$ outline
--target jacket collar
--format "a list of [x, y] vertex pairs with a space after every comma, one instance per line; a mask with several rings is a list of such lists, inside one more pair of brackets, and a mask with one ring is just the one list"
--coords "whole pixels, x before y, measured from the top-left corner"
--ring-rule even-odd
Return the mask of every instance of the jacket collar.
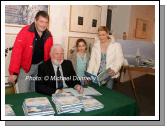
[[[34, 32], [35, 34], [35, 22], [33, 22], [29, 27], [29, 29], [27, 29], [31, 32]], [[51, 34], [47, 28], [45, 31], [45, 36], [44, 37], [46, 38], [51, 37]]]

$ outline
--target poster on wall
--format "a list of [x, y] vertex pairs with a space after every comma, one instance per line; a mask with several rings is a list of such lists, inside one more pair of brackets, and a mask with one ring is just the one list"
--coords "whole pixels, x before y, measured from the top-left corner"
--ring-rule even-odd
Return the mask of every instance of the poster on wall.
[[78, 16], [78, 25], [83, 25], [83, 17]]
[[71, 5], [70, 12], [70, 31], [77, 32], [93, 33], [97, 33], [98, 27], [100, 26], [101, 12], [101, 6], [93, 5]]
[[72, 53], [76, 50], [76, 41], [79, 39], [84, 39], [86, 41], [87, 45], [87, 52], [91, 53], [91, 50], [93, 46], [93, 44], [95, 41], [95, 39], [94, 38], [84, 37], [68, 37], [68, 48], [67, 57], [69, 58]]
[[34, 18], [36, 14], [39, 10], [47, 11], [48, 13], [48, 7], [49, 9], [48, 5], [6, 5], [5, 8], [5, 23], [7, 24], [20, 25], [24, 25], [31, 24], [34, 20]]
[[135, 37], [141, 39], [146, 39], [148, 34], [148, 21], [143, 19], [136, 19], [136, 28]]

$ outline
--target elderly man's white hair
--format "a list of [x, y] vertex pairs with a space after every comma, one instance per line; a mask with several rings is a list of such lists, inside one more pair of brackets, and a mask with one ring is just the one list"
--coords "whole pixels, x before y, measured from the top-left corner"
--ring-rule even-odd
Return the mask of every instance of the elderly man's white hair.
[[59, 47], [62, 48], [62, 49], [64, 53], [64, 49], [62, 45], [60, 44], [53, 44], [52, 48], [51, 46], [50, 54], [52, 54], [54, 50], [55, 49]]

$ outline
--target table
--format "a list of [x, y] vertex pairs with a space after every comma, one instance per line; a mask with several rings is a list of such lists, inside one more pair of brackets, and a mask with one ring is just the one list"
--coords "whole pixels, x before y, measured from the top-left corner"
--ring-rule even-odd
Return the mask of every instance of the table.
[[[100, 87], [96, 85], [92, 85], [91, 87], [93, 87], [98, 91], [104, 95], [98, 96], [93, 96], [102, 103], [104, 104], [104, 108], [102, 109], [86, 112], [83, 109], [80, 113], [70, 114], [62, 114], [58, 115], [57, 113], [54, 115], [59, 116], [71, 116], [69, 115], [76, 116], [133, 116], [138, 115], [138, 108], [137, 104], [135, 100], [125, 95], [120, 93], [113, 90], [109, 90], [109, 89], [103, 86]], [[17, 116], [23, 116], [24, 114], [22, 107], [23, 102], [25, 98], [38, 97], [43, 96], [48, 97], [48, 98], [52, 105], [56, 113], [56, 109], [54, 104], [51, 99], [51, 96], [49, 96], [42, 94], [34, 92], [29, 92], [31, 93], [22, 93], [16, 94], [6, 95], [5, 99], [5, 103], [13, 105], [12, 107], [15, 112]]]
[[151, 67], [146, 67], [132, 66], [123, 66], [123, 70], [124, 69], [128, 71], [129, 81], [130, 79], [131, 83], [134, 93], [136, 100], [139, 101], [139, 99], [137, 95], [135, 86], [134, 81], [132, 77], [132, 76], [131, 72], [134, 71], [140, 72], [151, 73], [155, 73], [155, 69]]

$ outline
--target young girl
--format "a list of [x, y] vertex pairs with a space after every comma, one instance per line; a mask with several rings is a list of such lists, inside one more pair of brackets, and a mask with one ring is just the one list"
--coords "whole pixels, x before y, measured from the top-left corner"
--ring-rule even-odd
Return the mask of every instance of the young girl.
[[[72, 61], [74, 69], [75, 70], [78, 77], [80, 77], [80, 78], [85, 76], [85, 72], [87, 68], [89, 59], [89, 54], [86, 41], [83, 39], [81, 38], [76, 41], [76, 46], [74, 52], [73, 50], [71, 54], [70, 52], [70, 56], [67, 58], [70, 59]], [[81, 80], [81, 84], [84, 85], [84, 80]]]

